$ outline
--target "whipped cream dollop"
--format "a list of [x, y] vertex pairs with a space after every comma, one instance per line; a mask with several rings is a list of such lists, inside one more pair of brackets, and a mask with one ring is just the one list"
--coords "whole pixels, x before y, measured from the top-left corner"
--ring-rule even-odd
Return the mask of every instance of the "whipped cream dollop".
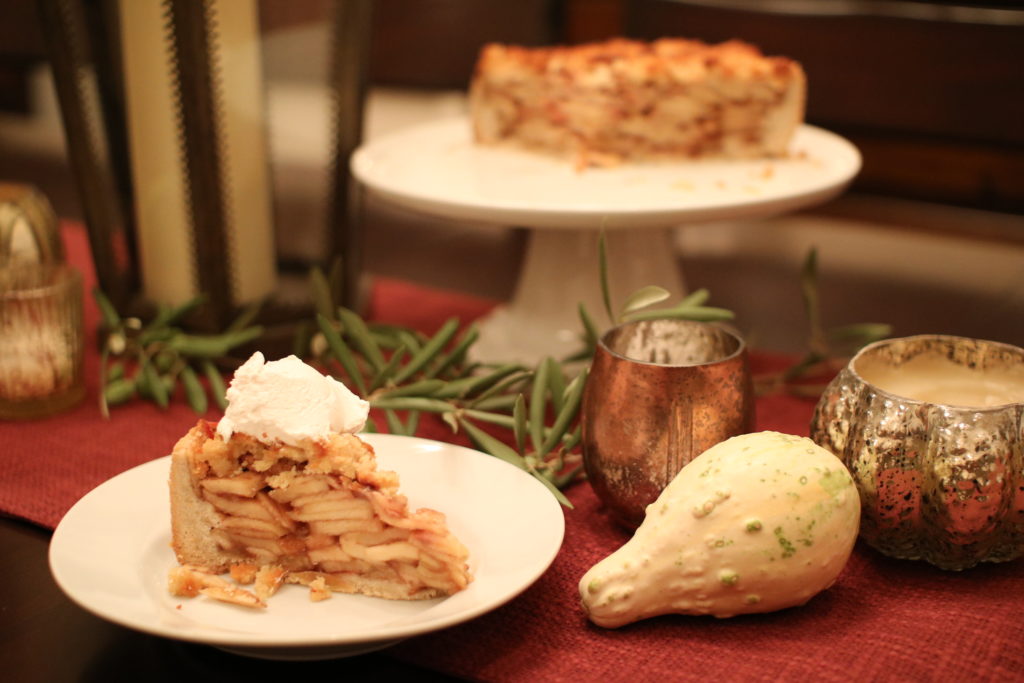
[[237, 431], [263, 441], [279, 441], [293, 446], [303, 439], [320, 440], [333, 433], [356, 432], [362, 429], [367, 418], [369, 405], [336, 380], [321, 373], [294, 356], [266, 363], [262, 353], [256, 352], [236, 371], [226, 393], [228, 406], [216, 432], [226, 441]]

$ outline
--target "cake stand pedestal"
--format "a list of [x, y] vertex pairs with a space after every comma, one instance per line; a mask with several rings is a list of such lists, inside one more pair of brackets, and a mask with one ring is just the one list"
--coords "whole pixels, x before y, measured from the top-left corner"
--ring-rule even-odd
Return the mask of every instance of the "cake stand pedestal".
[[821, 203], [842, 192], [862, 166], [856, 147], [835, 134], [805, 124], [797, 131], [786, 159], [741, 161], [713, 160], [658, 164], [627, 164], [614, 168], [577, 171], [565, 161], [515, 149], [479, 147], [471, 141], [469, 121], [463, 117], [433, 121], [371, 141], [352, 154], [351, 171], [370, 193], [405, 208], [437, 217], [492, 225], [523, 226], [530, 230], [529, 241], [513, 297], [479, 322], [480, 338], [473, 348], [474, 361], [533, 364], [547, 356], [560, 359], [581, 349], [579, 307], [582, 303], [600, 329], [609, 325], [601, 291], [598, 252], [599, 234], [605, 229], [609, 287], [614, 311], [621, 307], [627, 296], [640, 287], [655, 284], [671, 292], [670, 303], [686, 292], [672, 229], [682, 225], [774, 215]]
[[[578, 230], [534, 228], [530, 231], [522, 265], [512, 298], [479, 322], [480, 336], [473, 348], [474, 359], [480, 361], [520, 362], [531, 366], [548, 355], [561, 360], [581, 349], [583, 327], [578, 308], [583, 307], [599, 327], [609, 324], [600, 286], [599, 259], [599, 231], [591, 229]], [[633, 230], [608, 230], [605, 235], [609, 288], [613, 311], [619, 308], [633, 291], [647, 285], [656, 284], [668, 290], [674, 301], [685, 293], [683, 274], [677, 259], [672, 230], [668, 228], [648, 228]]]

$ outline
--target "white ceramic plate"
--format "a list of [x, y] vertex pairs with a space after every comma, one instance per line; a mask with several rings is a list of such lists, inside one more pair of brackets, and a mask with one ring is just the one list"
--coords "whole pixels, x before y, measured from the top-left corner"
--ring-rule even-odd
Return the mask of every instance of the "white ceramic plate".
[[289, 584], [269, 600], [265, 611], [242, 608], [203, 598], [181, 599], [167, 592], [167, 573], [176, 563], [170, 544], [168, 479], [169, 456], [118, 474], [86, 495], [63, 517], [52, 538], [49, 555], [51, 570], [58, 585], [73, 601], [102, 618], [137, 630], [170, 638], [205, 643], [250, 656], [280, 659], [312, 659], [353, 655], [384, 647], [405, 638], [451, 626], [484, 614], [513, 598], [539, 578], [556, 556], [564, 535], [564, 520], [561, 507], [546, 488], [526, 473], [492, 457], [467, 448], [411, 437], [370, 434], [360, 435], [376, 449], [379, 467], [399, 472], [401, 490], [412, 508], [430, 507], [446, 513], [450, 529], [468, 547], [474, 580], [467, 589], [449, 597], [424, 601], [395, 601], [340, 594], [320, 603], [310, 602], [307, 588]]
[[472, 144], [469, 122], [464, 118], [437, 120], [379, 138], [356, 150], [351, 161], [352, 173], [373, 192], [403, 207], [442, 217], [539, 228], [668, 227], [683, 223], [742, 218], [789, 211], [828, 199], [842, 191], [862, 167], [859, 151], [842, 137], [806, 124], [797, 130], [787, 159], [742, 161], [702, 160], [668, 163], [624, 164], [614, 168], [575, 170], [571, 162], [509, 147], [484, 147]]

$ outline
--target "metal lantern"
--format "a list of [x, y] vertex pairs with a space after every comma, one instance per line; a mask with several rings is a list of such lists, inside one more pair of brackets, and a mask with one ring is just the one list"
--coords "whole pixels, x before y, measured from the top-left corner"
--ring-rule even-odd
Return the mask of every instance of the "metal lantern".
[[[370, 28], [371, 0], [337, 0], [319, 5], [329, 10], [321, 19], [323, 46], [304, 45], [302, 60], [317, 64], [322, 81], [314, 84], [315, 105], [281, 108], [265, 46], [275, 32], [262, 25], [268, 7], [256, 0], [37, 0], [62, 113], [70, 162], [77, 182], [99, 285], [118, 307], [130, 311], [179, 304], [202, 293], [207, 302], [188, 323], [202, 330], [222, 329], [243, 307], [262, 301], [261, 322], [282, 333], [312, 310], [306, 280], [312, 267], [345, 273], [334, 280], [336, 301], [358, 309], [360, 293], [359, 201], [349, 174], [347, 158], [361, 140]], [[310, 128], [312, 119], [324, 123], [319, 148], [327, 150], [303, 184], [303, 201], [282, 200], [281, 191], [296, 176], [279, 154], [289, 134]], [[282, 120], [281, 109], [299, 112], [300, 120]]]

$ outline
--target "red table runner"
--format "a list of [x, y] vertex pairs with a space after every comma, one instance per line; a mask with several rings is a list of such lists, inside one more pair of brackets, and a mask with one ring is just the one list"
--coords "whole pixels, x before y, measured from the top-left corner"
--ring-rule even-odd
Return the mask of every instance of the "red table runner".
[[[566, 509], [566, 541], [551, 567], [532, 587], [503, 607], [469, 623], [406, 641], [389, 650], [395, 657], [456, 676], [479, 680], [635, 680], [715, 678], [721, 680], [892, 680], [897, 681], [1024, 680], [1024, 561], [982, 566], [960, 573], [944, 572], [923, 563], [891, 560], [860, 544], [836, 584], [804, 606], [772, 614], [726, 619], [674, 616], [660, 617], [611, 631], [590, 625], [579, 607], [576, 584], [585, 571], [628, 539], [608, 518], [586, 482], [567, 491], [575, 509]], [[0, 422], [0, 511], [52, 529], [77, 499], [105, 480], [129, 468], [164, 455], [197, 418], [179, 399], [166, 412], [141, 401], [114, 409], [111, 420], [101, 418], [96, 401], [98, 356], [94, 347], [87, 353], [87, 400], [63, 415], [29, 422]], [[376, 281], [369, 306], [372, 318], [432, 332], [446, 319], [455, 315], [465, 323], [489, 311], [492, 302], [389, 280]], [[757, 428], [806, 435], [813, 401], [780, 395], [758, 399]], [[83, 271], [88, 289], [93, 281], [84, 234], [76, 225], [65, 228], [69, 256]], [[418, 435], [428, 438], [454, 440], [440, 420], [424, 420]], [[755, 352], [752, 359], [756, 370], [779, 360]], [[95, 328], [96, 311], [87, 299], [86, 329]]]

